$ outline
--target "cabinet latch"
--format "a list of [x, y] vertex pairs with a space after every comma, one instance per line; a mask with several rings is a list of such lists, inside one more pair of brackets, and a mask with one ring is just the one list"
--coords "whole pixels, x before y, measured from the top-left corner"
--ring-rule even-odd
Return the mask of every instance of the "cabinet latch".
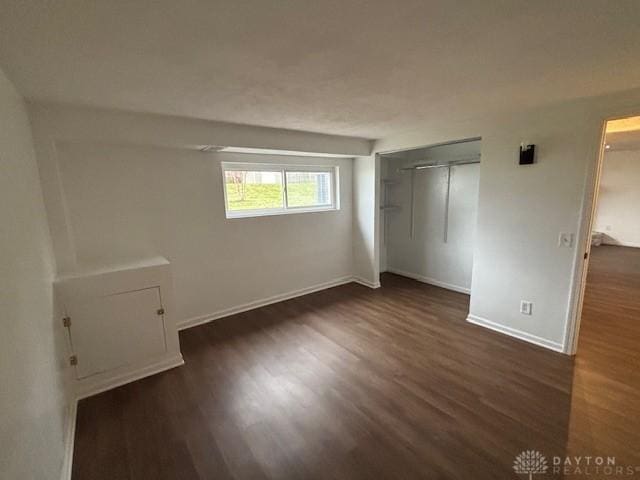
[[76, 355], [73, 355], [69, 357], [69, 361], [70, 365], [74, 366], [77, 365], [78, 361], [78, 359]]
[[65, 316], [64, 318], [63, 316], [62, 322], [64, 327], [69, 328], [71, 325], [71, 319], [69, 316]]
[[165, 313], [165, 312], [164, 308], [159, 308], [156, 313], [158, 314], [156, 315], [164, 315]]

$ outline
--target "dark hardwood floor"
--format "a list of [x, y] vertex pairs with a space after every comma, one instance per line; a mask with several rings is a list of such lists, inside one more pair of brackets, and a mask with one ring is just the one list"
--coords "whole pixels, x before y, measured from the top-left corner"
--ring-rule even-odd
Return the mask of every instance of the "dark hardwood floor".
[[[569, 445], [573, 452], [593, 451], [616, 456], [629, 464], [640, 465], [640, 249], [610, 246], [592, 248], [578, 347], [574, 369], [571, 422]], [[633, 478], [640, 478], [640, 472]]]
[[614, 253], [614, 272], [608, 270], [608, 246], [594, 252], [578, 356], [572, 359], [465, 322], [469, 297], [390, 274], [382, 276], [383, 287], [375, 291], [353, 283], [219, 320], [181, 333], [181, 343], [187, 365], [81, 401], [79, 405], [73, 471], [73, 479], [307, 479], [518, 478], [512, 468], [514, 457], [525, 449], [541, 450], [548, 458], [570, 454], [616, 456], [617, 464], [640, 464], [640, 381], [638, 375], [640, 338], [638, 293], [631, 294], [630, 285], [640, 289], [638, 254]]

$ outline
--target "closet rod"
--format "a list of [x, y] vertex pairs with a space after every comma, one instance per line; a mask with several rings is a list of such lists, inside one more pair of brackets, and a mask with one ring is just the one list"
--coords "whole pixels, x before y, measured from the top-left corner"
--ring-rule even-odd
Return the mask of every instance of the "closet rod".
[[470, 160], [465, 160], [457, 161], [445, 164], [429, 164], [415, 165], [411, 167], [405, 167], [398, 170], [402, 171], [415, 170], [419, 170], [433, 168], [440, 168], [456, 166], [461, 165], [478, 164], [480, 163], [479, 156], [473, 160], [469, 159]]
[[445, 200], [444, 225], [444, 243], [448, 243], [449, 215], [451, 188], [451, 167], [459, 165], [480, 164], [480, 155], [466, 159], [463, 159], [446, 164], [418, 165], [411, 167], [403, 168], [398, 170], [411, 171], [411, 203], [410, 232], [409, 234], [410, 238], [414, 238], [414, 231], [415, 225], [414, 212], [415, 208], [414, 177], [415, 170], [447, 167], [447, 178]]

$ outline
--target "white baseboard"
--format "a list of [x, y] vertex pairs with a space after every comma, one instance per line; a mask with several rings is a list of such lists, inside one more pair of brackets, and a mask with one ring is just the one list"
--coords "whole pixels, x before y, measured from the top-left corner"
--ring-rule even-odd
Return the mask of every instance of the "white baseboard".
[[353, 276], [346, 276], [331, 281], [273, 296], [225, 309], [205, 315], [189, 318], [178, 322], [177, 325], [178, 330], [182, 330], [200, 325], [221, 318], [251, 310], [311, 293], [356, 281]]
[[355, 276], [352, 279], [353, 282], [360, 284], [373, 289], [376, 289], [381, 287], [381, 285], [379, 281], [375, 282], [372, 282], [361, 277]]
[[615, 241], [603, 241], [603, 245], [616, 246], [627, 247], [636, 248], [640, 248], [640, 243], [629, 242]]
[[71, 480], [72, 474], [72, 468], [75, 439], [76, 422], [77, 414], [77, 399], [72, 398], [68, 407], [65, 421], [64, 446], [65, 447], [61, 475], [61, 480]]
[[443, 288], [465, 294], [469, 295], [472, 291], [468, 288], [440, 281], [435, 279], [410, 272], [403, 271], [398, 269], [390, 268], [385, 271], [392, 273], [410, 278], [425, 283]]
[[502, 325], [475, 315], [469, 314], [466, 320], [469, 322], [521, 340], [549, 349], [558, 352], [565, 353], [564, 346], [561, 344], [526, 332]]
[[78, 400], [106, 391], [131, 382], [183, 365], [184, 361], [182, 355], [179, 353], [168, 357], [164, 357], [154, 363], [135, 369], [131, 369], [111, 377], [91, 382], [82, 382], [77, 386], [76, 397]]

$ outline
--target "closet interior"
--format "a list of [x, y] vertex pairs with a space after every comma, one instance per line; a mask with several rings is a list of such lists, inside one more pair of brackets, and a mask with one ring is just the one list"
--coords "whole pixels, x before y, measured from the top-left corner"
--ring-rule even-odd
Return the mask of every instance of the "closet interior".
[[380, 215], [381, 237], [380, 262], [381, 272], [386, 271], [405, 276], [427, 283], [465, 293], [470, 293], [478, 199], [478, 190], [481, 154], [481, 139], [476, 138], [449, 143], [381, 154], [381, 196]]

